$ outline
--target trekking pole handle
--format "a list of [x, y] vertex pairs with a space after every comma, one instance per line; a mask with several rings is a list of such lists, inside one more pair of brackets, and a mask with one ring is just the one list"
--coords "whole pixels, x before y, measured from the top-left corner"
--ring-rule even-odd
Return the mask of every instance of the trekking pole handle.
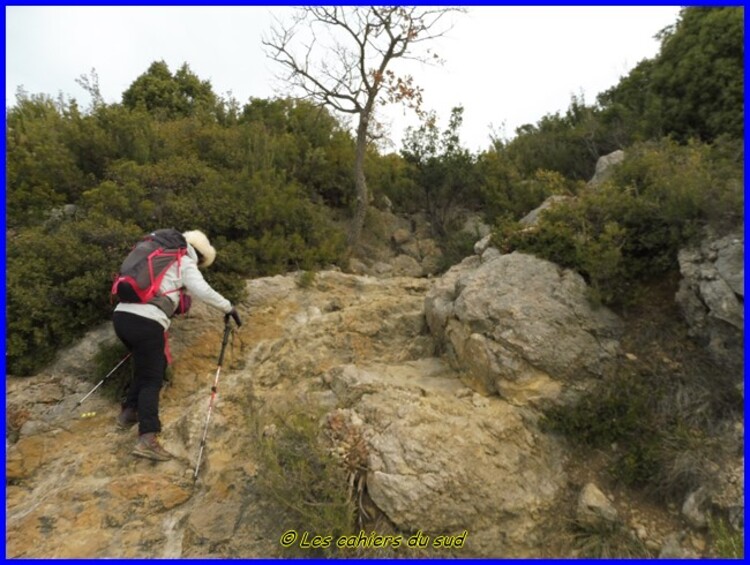
[[225, 325], [223, 337], [220, 354], [218, 360], [218, 366], [220, 367], [222, 366], [226, 347], [228, 343], [231, 330], [231, 325], [229, 319], [231, 314], [225, 314]]
[[239, 328], [242, 324], [239, 315], [236, 308], [234, 306], [231, 311], [229, 313], [225, 314], [225, 324], [229, 324], [229, 318], [231, 317]]

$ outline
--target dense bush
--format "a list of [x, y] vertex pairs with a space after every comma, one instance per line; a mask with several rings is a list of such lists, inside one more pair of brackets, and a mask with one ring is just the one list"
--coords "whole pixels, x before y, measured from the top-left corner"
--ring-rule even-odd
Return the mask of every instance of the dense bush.
[[342, 261], [345, 238], [332, 222], [330, 209], [322, 205], [347, 206], [353, 141], [330, 114], [306, 102], [286, 100], [252, 101], [242, 110], [214, 96], [207, 81], [200, 81], [185, 65], [172, 75], [163, 63], [156, 63], [126, 91], [123, 104], [103, 104], [96, 83], [84, 82], [94, 100], [88, 112], [82, 112], [76, 101], [20, 94], [16, 105], [7, 111], [7, 240], [7, 367], [12, 374], [30, 374], [48, 362], [58, 348], [71, 342], [111, 313], [109, 291], [113, 275], [134, 241], [160, 226], [204, 230], [218, 248], [218, 260], [205, 277], [232, 301], [241, 299], [243, 278], [298, 269], [312, 269]]
[[527, 124], [517, 129], [515, 138], [507, 144], [506, 153], [523, 176], [529, 177], [540, 169], [554, 171], [571, 180], [588, 180], [593, 174], [597, 158], [618, 148], [618, 144], [607, 129], [601, 126], [597, 108], [587, 107], [583, 101], [574, 97], [565, 114], [546, 115], [534, 125]]
[[470, 152], [461, 146], [459, 132], [463, 119], [463, 107], [456, 107], [452, 109], [447, 128], [441, 133], [438, 129], [435, 115], [431, 114], [419, 128], [408, 128], [401, 155], [410, 166], [408, 170], [411, 174], [415, 185], [421, 193], [420, 205], [426, 211], [435, 237], [446, 239], [453, 230], [459, 208], [479, 204], [479, 185], [474, 159]]
[[94, 215], [79, 221], [69, 221], [25, 229], [7, 240], [7, 341], [6, 360], [9, 373], [28, 374], [52, 359], [56, 350], [80, 336], [94, 324], [104, 319], [110, 311], [109, 294], [113, 275], [119, 266], [118, 257], [124, 257], [135, 239], [141, 236], [141, 230], [133, 224], [122, 224], [106, 216]]
[[700, 233], [704, 226], [710, 226], [719, 232], [735, 227], [741, 222], [744, 198], [741, 151], [729, 151], [724, 147], [693, 143], [683, 147], [667, 139], [657, 143], [638, 144], [629, 150], [624, 164], [617, 169], [612, 179], [601, 186], [583, 191], [577, 199], [563, 203], [543, 213], [537, 226], [524, 229], [511, 221], [502, 222], [495, 231], [495, 242], [503, 251], [521, 250], [577, 270], [587, 279], [597, 297], [607, 304], [622, 304], [628, 301], [639, 283], [676, 268], [678, 249]]
[[744, 134], [744, 12], [742, 7], [688, 7], [681, 10], [678, 22], [657, 34], [661, 44], [660, 52], [653, 58], [642, 61], [613, 87], [599, 94], [595, 104], [587, 105], [582, 98], [573, 97], [567, 112], [544, 115], [536, 124], [526, 124], [517, 129], [515, 138], [506, 143], [506, 153], [522, 176], [528, 177], [539, 169], [555, 171], [572, 180], [588, 180], [593, 174], [597, 158], [616, 149], [623, 149], [636, 142], [669, 137], [685, 144], [694, 139], [710, 143], [726, 135], [740, 141]]
[[200, 184], [181, 195], [155, 193], [134, 180], [105, 182], [85, 194], [75, 218], [63, 217], [40, 226], [20, 230], [8, 239], [7, 272], [8, 302], [7, 306], [8, 326], [7, 361], [9, 370], [17, 374], [28, 374], [50, 360], [56, 349], [69, 343], [96, 323], [107, 318], [111, 309], [109, 294], [112, 278], [131, 246], [147, 232], [160, 226], [178, 226], [184, 229], [200, 228], [210, 233], [219, 252], [215, 266], [206, 273], [207, 280], [234, 302], [242, 297], [242, 277], [277, 273], [294, 269], [307, 269], [340, 261], [344, 247], [344, 236], [329, 223], [325, 210], [301, 196], [296, 185], [281, 185], [249, 179], [244, 183], [216, 182], [210, 188]]

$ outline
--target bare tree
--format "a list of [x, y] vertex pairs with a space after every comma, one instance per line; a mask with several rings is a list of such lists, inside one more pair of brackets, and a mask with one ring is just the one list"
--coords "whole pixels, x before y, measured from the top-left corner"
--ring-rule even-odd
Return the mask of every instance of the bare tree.
[[[422, 92], [409, 75], [398, 76], [388, 67], [395, 59], [409, 59], [421, 61], [439, 61], [438, 56], [428, 50], [421, 54], [416, 52], [421, 44], [445, 34], [450, 27], [444, 24], [445, 14], [464, 10], [453, 8], [396, 7], [376, 6], [360, 7], [301, 7], [290, 25], [276, 25], [262, 42], [269, 57], [283, 66], [286, 72], [283, 78], [306, 97], [340, 112], [357, 117], [355, 162], [354, 166], [356, 206], [349, 235], [350, 249], [359, 243], [369, 201], [369, 194], [364, 171], [366, 149], [373, 124], [373, 114], [377, 103], [398, 102], [421, 112]], [[331, 40], [329, 44], [320, 42], [321, 32], [325, 32]], [[300, 40], [300, 31], [308, 35]]]

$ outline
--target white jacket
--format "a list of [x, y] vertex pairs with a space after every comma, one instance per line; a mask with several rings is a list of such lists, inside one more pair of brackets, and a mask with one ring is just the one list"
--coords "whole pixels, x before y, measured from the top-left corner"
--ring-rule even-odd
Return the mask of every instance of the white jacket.
[[[232, 304], [207, 283], [197, 265], [198, 258], [194, 248], [188, 243], [187, 248], [187, 254], [180, 259], [179, 264], [175, 263], [167, 271], [160, 287], [160, 293], [165, 294], [177, 305], [179, 301], [179, 294], [178, 289], [185, 288], [192, 298], [198, 299], [227, 314], [232, 310]], [[166, 331], [170, 325], [170, 319], [162, 309], [152, 304], [128, 303], [120, 303], [115, 307], [115, 312], [126, 312], [142, 316], [160, 323]]]

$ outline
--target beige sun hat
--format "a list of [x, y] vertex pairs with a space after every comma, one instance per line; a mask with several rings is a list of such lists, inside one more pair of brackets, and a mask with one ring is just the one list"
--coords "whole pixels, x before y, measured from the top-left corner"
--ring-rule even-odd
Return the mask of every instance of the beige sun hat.
[[193, 246], [200, 256], [199, 259], [199, 267], [209, 267], [214, 262], [216, 255], [216, 251], [205, 234], [197, 229], [183, 233], [183, 235], [188, 243]]

